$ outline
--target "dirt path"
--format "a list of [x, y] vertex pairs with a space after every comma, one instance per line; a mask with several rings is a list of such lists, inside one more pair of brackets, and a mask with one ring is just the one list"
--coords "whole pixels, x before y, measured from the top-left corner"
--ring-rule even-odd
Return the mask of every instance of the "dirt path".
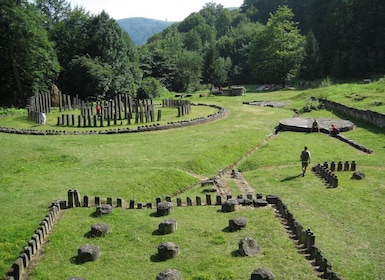
[[214, 178], [215, 186], [217, 190], [217, 195], [221, 195], [223, 199], [226, 199], [226, 196], [233, 193], [234, 186], [238, 188], [240, 193], [243, 197], [247, 197], [248, 194], [255, 195], [255, 190], [243, 176], [236, 167], [241, 161], [245, 159], [252, 154], [276, 135], [273, 131], [266, 138], [262, 140], [262, 142], [257, 144], [243, 156], [231, 165], [221, 171], [219, 175]]

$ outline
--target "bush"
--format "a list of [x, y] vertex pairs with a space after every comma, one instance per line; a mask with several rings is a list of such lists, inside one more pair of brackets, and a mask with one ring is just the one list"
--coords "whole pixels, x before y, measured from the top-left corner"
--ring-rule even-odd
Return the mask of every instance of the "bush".
[[319, 87], [328, 87], [332, 85], [333, 83], [329, 76], [328, 75], [325, 79], [320, 82]]

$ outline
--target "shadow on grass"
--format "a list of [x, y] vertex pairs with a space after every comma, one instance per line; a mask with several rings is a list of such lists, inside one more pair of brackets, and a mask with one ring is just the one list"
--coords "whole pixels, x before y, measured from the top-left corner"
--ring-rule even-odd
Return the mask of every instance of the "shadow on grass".
[[153, 236], [158, 236], [165, 235], [163, 234], [160, 232], [158, 231], [160, 230], [154, 230], [152, 233]]
[[84, 261], [80, 260], [78, 256], [72, 256], [74, 257], [70, 258], [70, 263], [73, 264], [80, 265], [85, 263]]
[[151, 217], [160, 217], [163, 215], [159, 215], [157, 212], [153, 212], [148, 215]]
[[241, 230], [241, 228], [237, 229], [234, 229], [228, 226], [224, 228], [223, 227], [222, 232], [229, 233], [231, 233], [236, 232]]
[[293, 180], [302, 176], [302, 173], [294, 176], [290, 176], [285, 178], [279, 181], [281, 182]]
[[164, 261], [159, 258], [159, 254], [153, 254], [152, 256], [151, 254], [150, 260], [153, 262], [162, 262]]
[[101, 216], [100, 213], [99, 213], [96, 211], [92, 213], [91, 212], [90, 217], [95, 218], [97, 218]]
[[231, 256], [234, 257], [241, 257], [240, 252], [239, 254], [239, 250], [234, 250], [231, 252]]

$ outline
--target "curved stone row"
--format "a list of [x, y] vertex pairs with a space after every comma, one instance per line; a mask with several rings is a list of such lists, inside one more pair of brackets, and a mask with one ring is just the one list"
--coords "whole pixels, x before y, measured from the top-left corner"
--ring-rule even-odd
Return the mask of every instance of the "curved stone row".
[[189, 120], [180, 121], [174, 122], [170, 122], [164, 125], [159, 124], [138, 126], [137, 128], [121, 128], [95, 131], [91, 130], [87, 131], [77, 131], [55, 130], [39, 130], [19, 129], [3, 127], [0, 127], [0, 132], [5, 133], [15, 134], [38, 135], [70, 135], [105, 134], [110, 134], [133, 133], [151, 131], [163, 130], [177, 128], [181, 127], [194, 125], [212, 121], [216, 119], [224, 117], [226, 113], [226, 109], [222, 107], [215, 105], [211, 105], [200, 103], [192, 105], [199, 106], [206, 106], [218, 109], [218, 112], [208, 115], [205, 117], [201, 117]]

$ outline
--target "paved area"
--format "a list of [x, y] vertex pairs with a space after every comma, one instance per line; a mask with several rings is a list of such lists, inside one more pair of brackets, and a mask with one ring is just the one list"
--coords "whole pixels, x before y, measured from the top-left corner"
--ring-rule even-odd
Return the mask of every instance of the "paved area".
[[291, 131], [311, 132], [311, 129], [314, 121], [316, 120], [320, 129], [320, 132], [329, 133], [330, 129], [333, 124], [342, 132], [353, 130], [355, 128], [355, 124], [348, 120], [344, 120], [328, 118], [312, 118], [294, 117], [292, 118], [284, 119], [280, 121], [279, 126], [280, 130]]

